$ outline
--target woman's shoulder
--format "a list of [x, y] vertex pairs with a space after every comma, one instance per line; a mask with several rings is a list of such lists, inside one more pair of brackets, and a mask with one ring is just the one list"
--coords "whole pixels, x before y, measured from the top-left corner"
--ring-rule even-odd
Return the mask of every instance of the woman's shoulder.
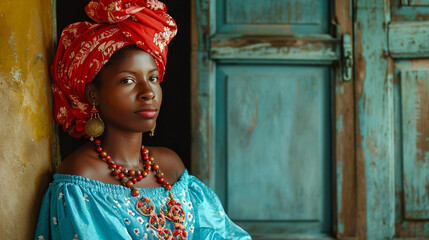
[[148, 147], [149, 151], [150, 151], [152, 156], [155, 158], [155, 162], [158, 164], [165, 175], [170, 176], [167, 178], [170, 182], [174, 182], [178, 181], [181, 176], [184, 172], [185, 171], [185, 167], [181, 159], [178, 154], [174, 151], [168, 148], [164, 147]]
[[75, 151], [70, 155], [64, 159], [58, 167], [56, 171], [57, 174], [78, 175], [78, 176], [87, 177], [92, 176], [94, 172], [98, 170], [101, 166], [105, 166], [104, 162], [100, 161], [95, 151], [94, 151], [91, 143], [87, 143], [82, 146]]

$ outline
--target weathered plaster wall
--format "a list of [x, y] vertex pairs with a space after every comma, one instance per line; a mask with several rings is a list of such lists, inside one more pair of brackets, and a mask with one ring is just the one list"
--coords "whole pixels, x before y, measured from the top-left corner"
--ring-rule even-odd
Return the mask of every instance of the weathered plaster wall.
[[48, 184], [52, 160], [53, 132], [50, 89], [48, 69], [53, 51], [53, 3], [49, 0], [2, 0], [0, 6], [0, 159], [0, 239], [33, 239], [36, 225], [41, 198]]

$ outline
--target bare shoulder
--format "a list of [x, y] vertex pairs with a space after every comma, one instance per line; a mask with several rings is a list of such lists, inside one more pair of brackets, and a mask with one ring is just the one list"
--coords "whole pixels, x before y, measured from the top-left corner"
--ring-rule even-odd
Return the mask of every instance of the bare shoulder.
[[178, 155], [177, 153], [170, 149], [165, 147], [148, 147], [152, 155], [155, 159], [156, 163], [160, 166], [162, 172], [166, 175], [168, 180], [172, 183], [176, 182], [178, 180], [185, 170], [185, 167], [181, 159]]
[[77, 175], [89, 178], [93, 178], [94, 172], [97, 168], [98, 170], [100, 165], [106, 165], [101, 160], [100, 162], [97, 155], [93, 148], [91, 143], [87, 143], [78, 149], [70, 155], [64, 159], [58, 167], [56, 173], [62, 174]]

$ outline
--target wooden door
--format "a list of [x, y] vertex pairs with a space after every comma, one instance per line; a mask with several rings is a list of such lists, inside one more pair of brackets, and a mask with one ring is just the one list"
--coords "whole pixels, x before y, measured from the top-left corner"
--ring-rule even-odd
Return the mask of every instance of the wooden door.
[[363, 239], [429, 239], [429, 89], [429, 1], [395, 0], [369, 1], [357, 1], [356, 6], [356, 102], [358, 119], [357, 130], [357, 157], [360, 194], [358, 198], [359, 208], [359, 236]]
[[355, 203], [353, 77], [344, 82], [341, 59], [343, 47], [342, 36], [347, 33], [353, 39], [350, 5], [349, 1], [307, 0], [193, 0], [192, 50], [192, 160], [193, 172], [216, 191], [231, 219], [251, 233], [254, 239], [267, 239], [271, 237], [320, 239], [332, 236], [355, 236]]

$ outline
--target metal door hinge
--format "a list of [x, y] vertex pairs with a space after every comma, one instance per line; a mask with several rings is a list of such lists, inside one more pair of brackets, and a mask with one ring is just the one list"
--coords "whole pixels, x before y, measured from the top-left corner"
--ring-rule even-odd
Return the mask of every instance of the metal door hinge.
[[352, 77], [353, 69], [353, 58], [352, 43], [351, 38], [349, 34], [344, 34], [343, 37], [343, 44], [342, 63], [342, 70], [343, 80], [346, 81], [350, 81]]

